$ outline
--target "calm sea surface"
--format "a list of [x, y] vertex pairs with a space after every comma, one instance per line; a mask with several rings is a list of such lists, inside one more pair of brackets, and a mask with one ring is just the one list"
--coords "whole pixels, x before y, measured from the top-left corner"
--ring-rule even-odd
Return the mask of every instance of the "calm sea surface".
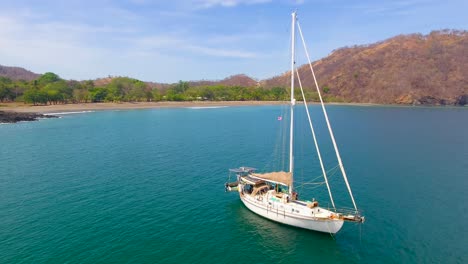
[[[355, 106], [328, 106], [329, 114], [357, 204], [367, 219], [363, 225], [348, 224], [335, 236], [284, 226], [257, 216], [243, 206], [236, 193], [225, 193], [223, 185], [228, 179], [228, 169], [240, 166], [250, 166], [265, 170], [287, 168], [286, 151], [281, 147], [287, 143], [283, 125], [288, 122], [283, 106], [256, 106], [200, 109], [187, 108], [97, 112], [64, 116], [58, 119], [0, 125], [0, 263], [314, 263], [468, 263], [468, 108], [361, 107]], [[296, 187], [303, 199], [317, 198], [323, 207], [330, 202], [324, 185], [303, 184], [322, 181], [310, 133], [300, 105], [296, 116], [301, 120], [296, 126]], [[326, 166], [331, 169], [338, 164], [317, 105], [311, 107]], [[341, 206], [350, 207], [351, 203], [340, 174], [336, 172], [330, 179], [336, 202]]]

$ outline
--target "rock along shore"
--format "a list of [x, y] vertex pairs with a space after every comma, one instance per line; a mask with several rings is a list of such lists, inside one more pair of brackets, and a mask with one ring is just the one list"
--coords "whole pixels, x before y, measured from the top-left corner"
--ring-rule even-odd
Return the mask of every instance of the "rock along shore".
[[36, 121], [41, 118], [57, 118], [57, 116], [49, 115], [45, 115], [37, 113], [23, 113], [7, 111], [0, 111], [0, 123], [16, 123], [22, 121]]

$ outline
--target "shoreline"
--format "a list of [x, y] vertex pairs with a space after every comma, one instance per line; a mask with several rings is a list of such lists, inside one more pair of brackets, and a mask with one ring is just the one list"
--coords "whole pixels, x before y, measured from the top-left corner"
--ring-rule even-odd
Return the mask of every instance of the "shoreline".
[[[289, 102], [283, 101], [195, 101], [173, 102], [164, 101], [162, 102], [129, 102], [113, 103], [109, 102], [101, 103], [82, 103], [68, 104], [46, 105], [31, 105], [20, 103], [0, 103], [0, 111], [16, 112], [21, 113], [34, 113], [47, 114], [60, 112], [90, 111], [113, 110], [149, 109], [164, 108], [206, 107], [244, 106], [253, 106], [276, 105], [289, 104]], [[420, 105], [416, 106], [412, 105], [394, 105], [367, 103], [326, 103], [326, 105], [366, 106], [377, 106], [400, 107], [429, 107], [426, 105]], [[312, 102], [311, 104], [319, 104], [316, 102]], [[301, 102], [297, 102], [297, 104], [304, 104]], [[439, 107], [437, 106], [428, 106], [431, 107]], [[441, 107], [448, 107], [446, 106], [438, 106]]]
[[282, 101], [195, 101], [191, 102], [133, 102], [111, 103], [108, 102], [104, 103], [84, 103], [68, 104], [46, 105], [31, 105], [19, 103], [0, 103], [0, 110], [4, 111], [24, 113], [38, 113], [47, 114], [59, 112], [87, 111], [106, 110], [121, 110], [142, 109], [165, 108], [203, 107], [241, 106], [272, 105], [280, 105], [286, 103]]

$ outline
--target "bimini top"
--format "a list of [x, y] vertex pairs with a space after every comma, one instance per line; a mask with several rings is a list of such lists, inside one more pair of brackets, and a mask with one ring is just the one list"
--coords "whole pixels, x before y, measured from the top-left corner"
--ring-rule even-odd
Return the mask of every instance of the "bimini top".
[[249, 176], [267, 181], [283, 184], [289, 186], [291, 185], [292, 181], [292, 173], [288, 172], [280, 171], [280, 172], [260, 173], [251, 173]]

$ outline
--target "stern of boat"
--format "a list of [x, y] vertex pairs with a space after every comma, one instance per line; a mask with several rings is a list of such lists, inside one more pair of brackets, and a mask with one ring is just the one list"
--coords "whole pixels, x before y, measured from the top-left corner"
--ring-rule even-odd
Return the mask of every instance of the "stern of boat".
[[233, 182], [226, 182], [225, 185], [225, 192], [238, 192], [239, 188], [239, 182], [237, 181]]

